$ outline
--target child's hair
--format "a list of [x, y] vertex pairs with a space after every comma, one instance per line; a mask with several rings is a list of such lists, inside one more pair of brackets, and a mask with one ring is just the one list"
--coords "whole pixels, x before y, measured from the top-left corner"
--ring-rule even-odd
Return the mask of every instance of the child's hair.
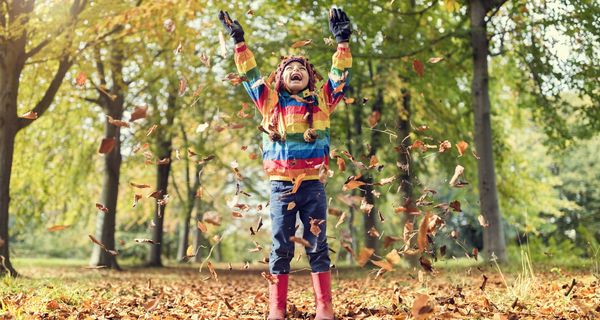
[[281, 56], [281, 61], [276, 71], [275, 80], [275, 90], [279, 91], [286, 88], [283, 79], [283, 71], [287, 65], [293, 62], [298, 62], [302, 64], [306, 68], [309, 78], [307, 87], [311, 93], [312, 91], [314, 93], [317, 79], [319, 77], [318, 73], [314, 70], [314, 66], [310, 63], [309, 63], [308, 59], [302, 56], [293, 56], [285, 57]]

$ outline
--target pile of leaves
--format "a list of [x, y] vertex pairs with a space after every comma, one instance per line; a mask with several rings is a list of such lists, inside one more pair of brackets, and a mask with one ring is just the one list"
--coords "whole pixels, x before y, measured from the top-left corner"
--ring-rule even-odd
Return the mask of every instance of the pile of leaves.
[[[199, 273], [197, 268], [138, 269], [119, 272], [86, 269], [78, 267], [62, 268], [28, 268], [22, 269], [35, 278], [9, 279], [0, 289], [0, 317], [7, 318], [100, 318], [121, 319], [134, 318], [209, 319], [261, 319], [265, 317], [268, 296], [267, 282], [260, 274], [262, 270], [255, 267], [234, 266], [231, 270], [224, 266]], [[496, 272], [492, 269], [477, 267], [460, 270], [447, 270], [436, 268], [438, 275], [434, 277], [408, 269], [375, 278], [376, 269], [371, 272], [353, 269], [334, 270], [333, 297], [337, 318], [342, 319], [592, 319], [600, 317], [600, 281], [587, 273], [541, 273], [532, 278], [528, 287], [524, 291], [518, 276]], [[314, 302], [308, 270], [290, 275], [290, 292], [288, 298], [288, 313], [291, 319], [310, 319], [314, 317]], [[218, 280], [211, 279], [211, 273], [218, 273]]]

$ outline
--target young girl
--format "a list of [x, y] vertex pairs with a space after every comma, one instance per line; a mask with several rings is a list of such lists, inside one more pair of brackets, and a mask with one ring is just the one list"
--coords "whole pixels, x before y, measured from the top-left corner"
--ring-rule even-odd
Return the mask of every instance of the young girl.
[[[263, 117], [260, 129], [265, 133], [262, 140], [264, 169], [270, 177], [271, 182], [270, 215], [272, 223], [272, 246], [269, 263], [270, 272], [276, 281], [269, 285], [269, 319], [285, 319], [287, 291], [290, 262], [294, 256], [294, 243], [291, 239], [295, 234], [295, 225], [297, 212], [304, 227], [303, 239], [308, 242], [306, 249], [312, 271], [312, 281], [316, 304], [316, 319], [334, 319], [331, 290], [330, 261], [326, 236], [326, 219], [327, 207], [325, 191], [319, 177], [319, 171], [327, 168], [329, 162], [330, 124], [330, 115], [343, 97], [348, 85], [352, 60], [349, 48], [349, 38], [351, 34], [351, 24], [345, 12], [334, 8], [329, 13], [329, 28], [338, 43], [332, 62], [329, 78], [316, 93], [315, 86], [319, 76], [305, 57], [295, 56], [283, 58], [276, 71], [274, 88], [261, 79], [254, 56], [245, 43], [243, 29], [237, 20], [232, 20], [227, 12], [220, 11], [219, 18], [223, 25], [235, 42], [235, 61], [239, 73], [247, 78], [243, 85]], [[291, 191], [299, 178], [302, 182], [296, 192]]]

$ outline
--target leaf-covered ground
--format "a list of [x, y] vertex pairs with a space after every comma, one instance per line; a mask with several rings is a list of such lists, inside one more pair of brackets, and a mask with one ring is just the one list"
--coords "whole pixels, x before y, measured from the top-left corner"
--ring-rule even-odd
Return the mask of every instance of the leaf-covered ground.
[[[0, 319], [45, 319], [49, 318], [98, 319], [263, 319], [266, 308], [266, 281], [261, 275], [260, 267], [245, 269], [241, 266], [217, 268], [218, 282], [205, 267], [200, 274], [197, 267], [170, 267], [162, 269], [128, 268], [122, 272], [86, 269], [81, 266], [23, 267], [19, 269], [26, 277], [16, 279], [4, 278], [0, 287]], [[378, 277], [367, 269], [339, 269], [334, 272], [334, 302], [339, 319], [455, 319], [600, 319], [600, 281], [587, 271], [567, 272], [557, 270], [550, 272], [500, 272], [495, 267], [475, 267], [455, 269], [437, 268], [433, 274], [399, 268]], [[293, 319], [312, 319], [314, 306], [309, 273], [303, 270], [291, 275], [288, 308]]]

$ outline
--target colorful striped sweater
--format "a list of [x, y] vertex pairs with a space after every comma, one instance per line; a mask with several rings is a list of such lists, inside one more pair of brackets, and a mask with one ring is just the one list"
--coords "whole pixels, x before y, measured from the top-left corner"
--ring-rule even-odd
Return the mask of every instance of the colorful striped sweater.
[[329, 166], [330, 124], [330, 116], [336, 106], [342, 99], [348, 87], [352, 58], [349, 48], [338, 47], [332, 58], [332, 65], [328, 79], [322, 86], [317, 94], [318, 100], [313, 108], [313, 128], [318, 132], [318, 139], [313, 143], [306, 143], [303, 137], [304, 131], [308, 129], [308, 122], [305, 116], [307, 112], [307, 103], [298, 101], [286, 91], [277, 92], [262, 81], [256, 84], [261, 78], [253, 53], [244, 45], [235, 49], [235, 61], [239, 73], [247, 78], [243, 85], [263, 118], [262, 123], [264, 127], [270, 122], [273, 109], [279, 107], [279, 127], [286, 141], [272, 141], [266, 133], [262, 135], [262, 146], [263, 168], [272, 180], [292, 181], [301, 174], [305, 174], [303, 180], [314, 180], [319, 179], [319, 169], [322, 165]]

